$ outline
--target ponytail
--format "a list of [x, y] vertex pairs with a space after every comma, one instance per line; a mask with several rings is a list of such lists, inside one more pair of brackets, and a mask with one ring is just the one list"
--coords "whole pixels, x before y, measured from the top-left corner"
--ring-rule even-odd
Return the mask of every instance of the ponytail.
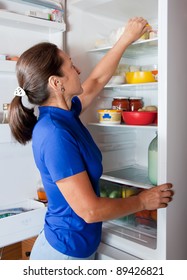
[[31, 140], [32, 136], [32, 132], [35, 125], [37, 121], [37, 118], [34, 114], [34, 109], [30, 109], [23, 106], [22, 101], [22, 96], [26, 95], [30, 104], [42, 106], [48, 99], [50, 95], [48, 84], [48, 80], [50, 76], [55, 75], [59, 77], [63, 75], [61, 68], [63, 63], [63, 59], [59, 55], [59, 50], [56, 45], [48, 42], [44, 42], [36, 45], [25, 51], [20, 57], [16, 65], [16, 69], [18, 82], [19, 87], [16, 89], [16, 93], [10, 105], [9, 114], [9, 123], [12, 134], [15, 139], [20, 143], [24, 145]]
[[31, 140], [32, 136], [32, 132], [35, 125], [37, 121], [37, 117], [34, 114], [34, 110], [32, 107], [31, 109], [27, 108], [22, 104], [21, 97], [17, 96], [15, 96], [12, 101], [10, 105], [9, 116], [8, 114], [9, 121], [9, 125], [13, 136], [19, 143], [24, 145]]

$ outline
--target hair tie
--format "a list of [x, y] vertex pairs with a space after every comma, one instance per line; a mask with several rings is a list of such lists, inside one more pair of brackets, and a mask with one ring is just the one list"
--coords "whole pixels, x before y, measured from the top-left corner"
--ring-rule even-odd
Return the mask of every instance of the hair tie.
[[15, 91], [14, 90], [14, 95], [17, 96], [22, 97], [26, 95], [26, 91], [25, 93], [24, 89], [20, 88], [22, 87], [17, 87]]

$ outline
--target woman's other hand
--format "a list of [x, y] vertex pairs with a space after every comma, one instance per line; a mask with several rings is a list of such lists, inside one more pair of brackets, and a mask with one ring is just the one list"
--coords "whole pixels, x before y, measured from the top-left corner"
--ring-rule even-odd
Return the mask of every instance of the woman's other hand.
[[155, 210], [155, 209], [167, 207], [168, 203], [172, 200], [173, 192], [171, 189], [172, 188], [172, 184], [171, 183], [167, 183], [157, 186], [150, 188], [152, 189], [145, 190], [139, 193], [138, 195], [143, 206], [142, 208], [148, 210]]

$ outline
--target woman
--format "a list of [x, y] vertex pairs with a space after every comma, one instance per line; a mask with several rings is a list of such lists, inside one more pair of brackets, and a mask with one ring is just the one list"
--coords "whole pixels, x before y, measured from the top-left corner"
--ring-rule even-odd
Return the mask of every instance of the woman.
[[[100, 198], [98, 184], [102, 171], [101, 154], [88, 131], [80, 121], [79, 116], [92, 102], [112, 76], [126, 48], [143, 34], [150, 29], [145, 19], [137, 17], [129, 20], [122, 36], [115, 45], [98, 64], [85, 82], [81, 86], [79, 78], [80, 71], [74, 66], [69, 56], [54, 45], [49, 43], [41, 43], [24, 52], [17, 63], [17, 76], [20, 87], [16, 89], [14, 98], [11, 103], [9, 118], [9, 122], [13, 136], [20, 144], [25, 144], [32, 139], [33, 152], [36, 164], [40, 172], [48, 199], [48, 206], [45, 221], [44, 229], [37, 239], [31, 253], [31, 259], [93, 259], [101, 238], [102, 221], [118, 218], [144, 209], [151, 210], [166, 207], [172, 196], [171, 184], [165, 184], [146, 190], [135, 196], [115, 199], [105, 198]], [[34, 110], [24, 107], [21, 100], [25, 94], [28, 98], [30, 104], [39, 105], [39, 116], [38, 121], [34, 114]]]

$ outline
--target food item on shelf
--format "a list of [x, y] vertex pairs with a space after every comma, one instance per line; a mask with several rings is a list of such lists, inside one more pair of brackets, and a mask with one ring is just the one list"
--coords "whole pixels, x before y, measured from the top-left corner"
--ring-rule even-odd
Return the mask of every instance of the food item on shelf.
[[105, 190], [101, 190], [100, 193], [100, 197], [107, 197], [107, 192]]
[[146, 219], [150, 219], [151, 215], [151, 211], [149, 210], [141, 210], [143, 211], [136, 212], [135, 215], [137, 217]]
[[129, 100], [130, 111], [137, 111], [143, 107], [143, 102], [141, 97], [130, 97]]
[[132, 187], [125, 186], [124, 188], [123, 186], [122, 193], [122, 197], [125, 198], [129, 197], [133, 195], [137, 194], [137, 192], [138, 192], [136, 188]]
[[100, 123], [109, 124], [120, 124], [121, 122], [121, 112], [122, 112], [121, 110], [109, 109], [100, 109], [99, 111], [98, 109], [99, 117], [99, 121]]
[[150, 106], [141, 107], [143, 108], [138, 109], [138, 111], [151, 111], [149, 112], [153, 111], [157, 111], [157, 106], [153, 105], [148, 105]]
[[136, 72], [140, 71], [140, 68], [142, 68], [138, 65], [130, 65], [129, 67], [129, 71], [126, 72]]
[[7, 56], [7, 60], [14, 61], [18, 61], [19, 57], [17, 56]]
[[153, 39], [158, 37], [158, 33], [155, 29], [154, 31], [149, 32], [149, 39]]
[[38, 200], [43, 201], [47, 201], [47, 197], [45, 192], [43, 188], [40, 188], [37, 190]]
[[154, 64], [151, 71], [156, 81], [158, 81], [158, 67], [155, 63], [155, 66]]
[[130, 112], [132, 111], [127, 112], [123, 111], [122, 113], [122, 117], [124, 122], [129, 125], [146, 125], [154, 123], [157, 116], [157, 112], [140, 111], [136, 111]]
[[157, 221], [157, 210], [152, 210], [151, 212], [150, 210], [150, 215], [153, 220], [156, 221]]
[[151, 71], [152, 74], [155, 80], [158, 81], [158, 65], [156, 64], [152, 65], [144, 65], [140, 67], [141, 71]]
[[155, 78], [154, 77], [154, 76], [151, 71], [136, 71], [134, 72], [127, 72], [126, 75], [126, 82], [129, 84], [146, 83], [149, 83], [156, 82]]
[[125, 111], [129, 111], [129, 98], [127, 97], [114, 97], [112, 103], [112, 109], [120, 110]]
[[109, 194], [109, 198], [120, 198], [121, 196], [121, 191], [119, 190], [114, 190]]
[[116, 75], [112, 76], [108, 83], [109, 85], [112, 84], [116, 84], [116, 85], [120, 84], [124, 84], [125, 82], [125, 77], [122, 75]]
[[46, 20], [50, 20], [51, 18], [51, 17], [50, 13], [43, 12], [34, 10], [29, 10], [25, 12], [25, 15], [28, 16], [42, 19]]
[[7, 124], [9, 120], [8, 119], [9, 110], [10, 104], [8, 103], [4, 103], [3, 106], [3, 115], [2, 124]]
[[145, 40], [149, 39], [149, 32], [145, 32], [140, 38], [139, 40]]

